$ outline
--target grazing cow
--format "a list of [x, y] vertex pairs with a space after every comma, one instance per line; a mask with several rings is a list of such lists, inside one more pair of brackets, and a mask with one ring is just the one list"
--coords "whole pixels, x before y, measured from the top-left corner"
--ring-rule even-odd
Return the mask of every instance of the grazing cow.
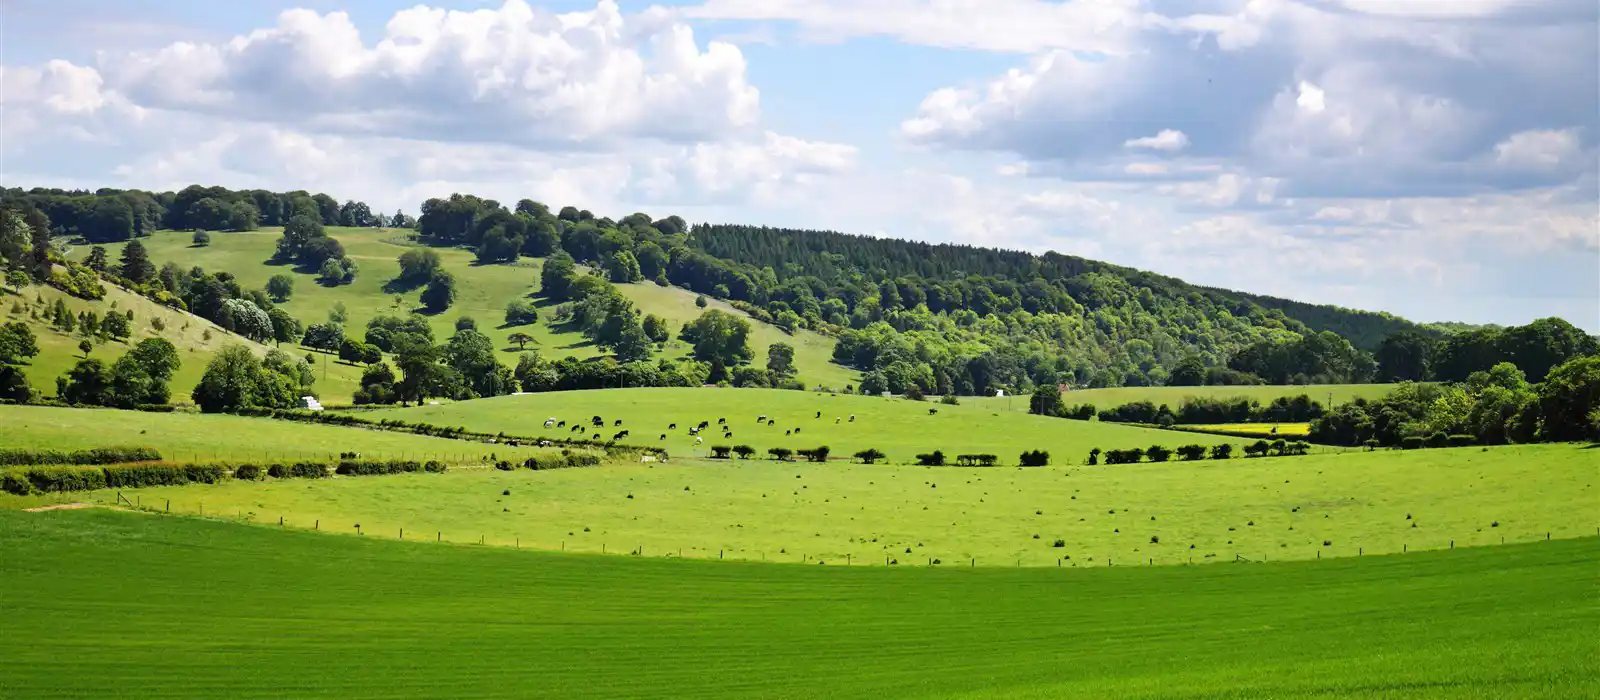
[[542, 440], [538, 442], [540, 447], [549, 447], [553, 444], [548, 440]]
[[709, 426], [709, 421], [704, 420], [699, 423], [698, 428], [703, 429]]
[[820, 419], [821, 415], [821, 411], [817, 411], [815, 417], [815, 418]]
[[791, 435], [792, 431], [790, 430], [786, 430], [785, 435], [787, 436]]
[[768, 419], [767, 424], [769, 427], [775, 425], [775, 420], [769, 420]]
[[696, 443], [697, 445], [702, 443], [703, 442], [703, 438], [697, 437], [696, 439]]
[[857, 417], [853, 414], [852, 413], [849, 417], [849, 421], [853, 423]]
[[623, 422], [620, 418], [614, 421], [613, 427], [617, 427], [621, 426]]
[[567, 424], [565, 420], [562, 420], [557, 422], [557, 427], [566, 427]]
[[554, 419], [550, 419], [544, 422], [543, 427], [547, 428], [551, 428], [554, 424]]
[[842, 419], [840, 417], [836, 417], [835, 421], [836, 425], [840, 423]]
[[594, 416], [591, 420], [592, 426], [599, 427], [604, 425], [604, 421], [602, 417], [598, 416]]
[[569, 432], [577, 432], [581, 430], [583, 426], [577, 425], [573, 425], [570, 430]]
[[725, 437], [730, 439], [734, 437], [734, 434], [730, 431], [725, 433]]
[[659, 440], [665, 440], [666, 436], [668, 435], [664, 433], [660, 435]]
[[669, 424], [669, 430], [675, 430], [676, 428], [676, 423], [673, 423]]
[[597, 441], [601, 439], [602, 435], [599, 433], [594, 433], [591, 439]]
[[797, 427], [793, 429], [795, 434], [797, 434], [801, 432], [801, 427]]
[[723, 425], [726, 423], [726, 419], [722, 417], [719, 417], [717, 421], [718, 425]]
[[614, 441], [622, 439], [624, 436], [624, 432], [615, 433], [611, 439]]
[[935, 415], [938, 413], [938, 409], [934, 408], [930, 408], [929, 410], [929, 414], [931, 415]]
[[763, 422], [767, 420], [767, 414], [763, 414], [758, 417], [758, 422]]

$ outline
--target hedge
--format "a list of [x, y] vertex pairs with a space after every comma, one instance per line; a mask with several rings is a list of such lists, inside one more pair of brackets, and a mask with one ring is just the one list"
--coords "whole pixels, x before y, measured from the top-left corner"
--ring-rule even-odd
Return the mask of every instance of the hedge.
[[106, 487], [106, 472], [102, 469], [59, 467], [39, 467], [16, 472], [7, 473], [4, 484], [7, 491], [21, 495], [33, 492], [51, 493], [100, 489]]
[[944, 466], [945, 462], [945, 456], [939, 449], [931, 453], [919, 454], [915, 455], [919, 466]]
[[584, 439], [513, 436], [502, 433], [486, 433], [471, 431], [462, 426], [440, 426], [419, 422], [414, 423], [397, 419], [372, 420], [355, 415], [294, 409], [251, 408], [239, 411], [239, 415], [264, 417], [300, 422], [363, 427], [452, 439], [481, 440], [491, 439], [516, 446], [534, 446], [544, 442], [554, 445], [600, 449], [610, 452], [639, 452], [653, 454], [665, 454], [664, 448], [648, 446], [622, 446], [613, 441], [601, 441]]
[[245, 464], [234, 467], [233, 474], [234, 478], [242, 480], [261, 480], [264, 476], [264, 470], [259, 466], [251, 464]]
[[49, 450], [38, 451], [15, 449], [0, 449], [0, 466], [73, 465], [98, 465], [134, 462], [159, 461], [162, 457], [156, 449], [145, 447], [105, 447], [69, 452]]
[[998, 456], [991, 454], [965, 454], [957, 456], [957, 464], [960, 466], [994, 466], [998, 460]]
[[334, 470], [336, 474], [350, 476], [382, 475], [419, 472], [423, 471], [423, 463], [409, 460], [343, 460], [338, 463]]

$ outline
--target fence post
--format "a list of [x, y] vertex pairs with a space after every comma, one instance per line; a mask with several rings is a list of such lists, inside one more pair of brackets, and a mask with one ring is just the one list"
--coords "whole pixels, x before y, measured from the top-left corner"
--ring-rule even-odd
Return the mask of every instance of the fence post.
[[1452, 538], [1450, 541], [1450, 549], [1454, 550], [1454, 541]]
[[314, 523], [314, 530], [319, 530], [320, 528], [320, 519], [316, 519]]

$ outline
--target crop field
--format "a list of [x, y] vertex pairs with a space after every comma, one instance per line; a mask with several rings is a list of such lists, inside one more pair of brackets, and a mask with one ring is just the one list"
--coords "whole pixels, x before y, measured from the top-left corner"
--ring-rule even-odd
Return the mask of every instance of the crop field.
[[263, 462], [334, 459], [340, 452], [354, 451], [373, 459], [435, 459], [449, 463], [484, 463], [492, 453], [504, 458], [537, 455], [548, 451], [350, 427], [310, 424], [270, 419], [195, 413], [152, 413], [106, 409], [76, 409], [39, 406], [0, 405], [0, 448], [43, 450], [71, 450], [110, 446], [154, 447], [169, 461], [202, 462]]
[[[646, 388], [561, 392], [507, 396], [463, 402], [362, 412], [363, 417], [466, 427], [481, 432], [556, 437], [600, 434], [606, 440], [627, 429], [623, 443], [663, 447], [676, 456], [706, 456], [713, 445], [751, 445], [763, 458], [770, 447], [805, 448], [828, 445], [834, 457], [848, 459], [854, 452], [874, 447], [886, 453], [891, 463], [915, 463], [915, 455], [941, 449], [952, 463], [958, 453], [992, 453], [1000, 457], [1000, 463], [1015, 465], [1022, 450], [1041, 449], [1051, 453], [1053, 465], [1082, 463], [1095, 446], [1102, 449], [1246, 442], [1238, 438], [1167, 431], [1109, 423], [1079, 421], [994, 411], [974, 406], [785, 390], [693, 388]], [[687, 431], [702, 421], [710, 423], [699, 444]], [[568, 422], [568, 427], [542, 427], [551, 416]], [[733, 437], [725, 438], [717, 420], [725, 418]], [[590, 427], [591, 417], [602, 416], [604, 427]], [[764, 414], [772, 425], [757, 421]]]
[[[1175, 409], [1188, 397], [1221, 399], [1244, 396], [1258, 401], [1264, 405], [1279, 397], [1292, 397], [1304, 394], [1325, 406], [1344, 404], [1358, 398], [1374, 399], [1380, 398], [1395, 388], [1393, 384], [1349, 384], [1343, 385], [1281, 386], [1271, 385], [1248, 386], [1158, 387], [1124, 387], [1074, 390], [1062, 393], [1062, 401], [1069, 406], [1092, 404], [1099, 409], [1106, 409], [1137, 401], [1149, 401], [1157, 405], [1166, 404]], [[1029, 407], [1028, 395], [1021, 396], [960, 398], [962, 402], [995, 410], [1027, 412]]]
[[583, 556], [328, 536], [183, 518], [78, 509], [34, 514], [0, 510], [0, 657], [0, 685], [10, 697], [529, 697], [1008, 697], [1479, 697], [1568, 698], [1592, 696], [1597, 688], [1595, 567], [1600, 538], [1320, 562], [1049, 570], [808, 567]]
[[[368, 536], [417, 538], [576, 552], [827, 564], [1060, 567], [1331, 558], [1594, 535], [1600, 522], [1596, 451], [1570, 445], [1342, 453], [1296, 457], [1022, 469], [783, 463], [766, 460], [632, 464], [536, 472], [487, 470], [306, 482], [247, 482], [139, 489], [144, 505], [170, 502], [172, 513], [201, 513], [351, 534], [358, 523]], [[0, 495], [0, 505], [29, 506], [55, 502], [116, 503], [114, 492], [29, 496], [28, 500]]]
[[1238, 423], [1236, 424], [1190, 425], [1177, 426], [1186, 431], [1209, 432], [1224, 434], [1239, 434], [1258, 435], [1264, 439], [1282, 438], [1286, 439], [1303, 438], [1310, 434], [1310, 423]]
[[[270, 228], [244, 233], [213, 233], [210, 246], [193, 248], [190, 232], [162, 231], [142, 240], [157, 267], [169, 260], [185, 265], [233, 273], [245, 289], [261, 289], [272, 275], [288, 274], [295, 278], [294, 294], [281, 307], [305, 323], [324, 322], [337, 302], [345, 305], [347, 330], [360, 337], [368, 320], [379, 315], [404, 315], [420, 307], [421, 289], [397, 289], [390, 285], [398, 272], [397, 257], [407, 249], [404, 230], [328, 227], [328, 234], [337, 239], [360, 268], [354, 283], [330, 288], [318, 284], [313, 273], [298, 271], [293, 266], [268, 264], [282, 229]], [[481, 330], [506, 352], [500, 362], [514, 366], [519, 349], [507, 340], [510, 334], [523, 331], [535, 339], [526, 348], [552, 359], [567, 356], [586, 358], [603, 354], [575, 329], [550, 322], [554, 305], [546, 302], [540, 307], [541, 320], [532, 326], [502, 327], [507, 302], [537, 293], [542, 260], [526, 258], [513, 265], [477, 265], [470, 250], [431, 247], [441, 258], [445, 269], [456, 275], [459, 295], [449, 310], [430, 317], [435, 337], [441, 342], [453, 334], [455, 321], [462, 316], [473, 316]], [[769, 344], [782, 341], [795, 345], [795, 365], [802, 381], [841, 388], [860, 374], [830, 362], [834, 340], [806, 330], [790, 335], [773, 326], [751, 319], [752, 329], [750, 343], [757, 365], [764, 365]], [[704, 311], [696, 306], [694, 292], [644, 283], [617, 285], [642, 313], [654, 313], [668, 320], [673, 333]], [[361, 369], [347, 366], [350, 384], [332, 387], [324, 403], [345, 402], [357, 385]], [[689, 346], [673, 339], [659, 356], [669, 358], [686, 357]], [[746, 316], [721, 301], [710, 300], [708, 307]], [[121, 244], [106, 245], [110, 259], [119, 257]], [[83, 245], [74, 250], [75, 257], [87, 255], [89, 248]]]

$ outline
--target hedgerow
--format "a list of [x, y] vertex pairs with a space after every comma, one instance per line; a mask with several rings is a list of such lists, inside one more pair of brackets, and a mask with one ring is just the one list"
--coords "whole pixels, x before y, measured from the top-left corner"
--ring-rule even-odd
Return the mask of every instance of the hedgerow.
[[159, 461], [162, 457], [156, 449], [145, 447], [104, 447], [70, 452], [43, 450], [0, 449], [0, 466], [73, 465], [97, 465], [136, 462]]

